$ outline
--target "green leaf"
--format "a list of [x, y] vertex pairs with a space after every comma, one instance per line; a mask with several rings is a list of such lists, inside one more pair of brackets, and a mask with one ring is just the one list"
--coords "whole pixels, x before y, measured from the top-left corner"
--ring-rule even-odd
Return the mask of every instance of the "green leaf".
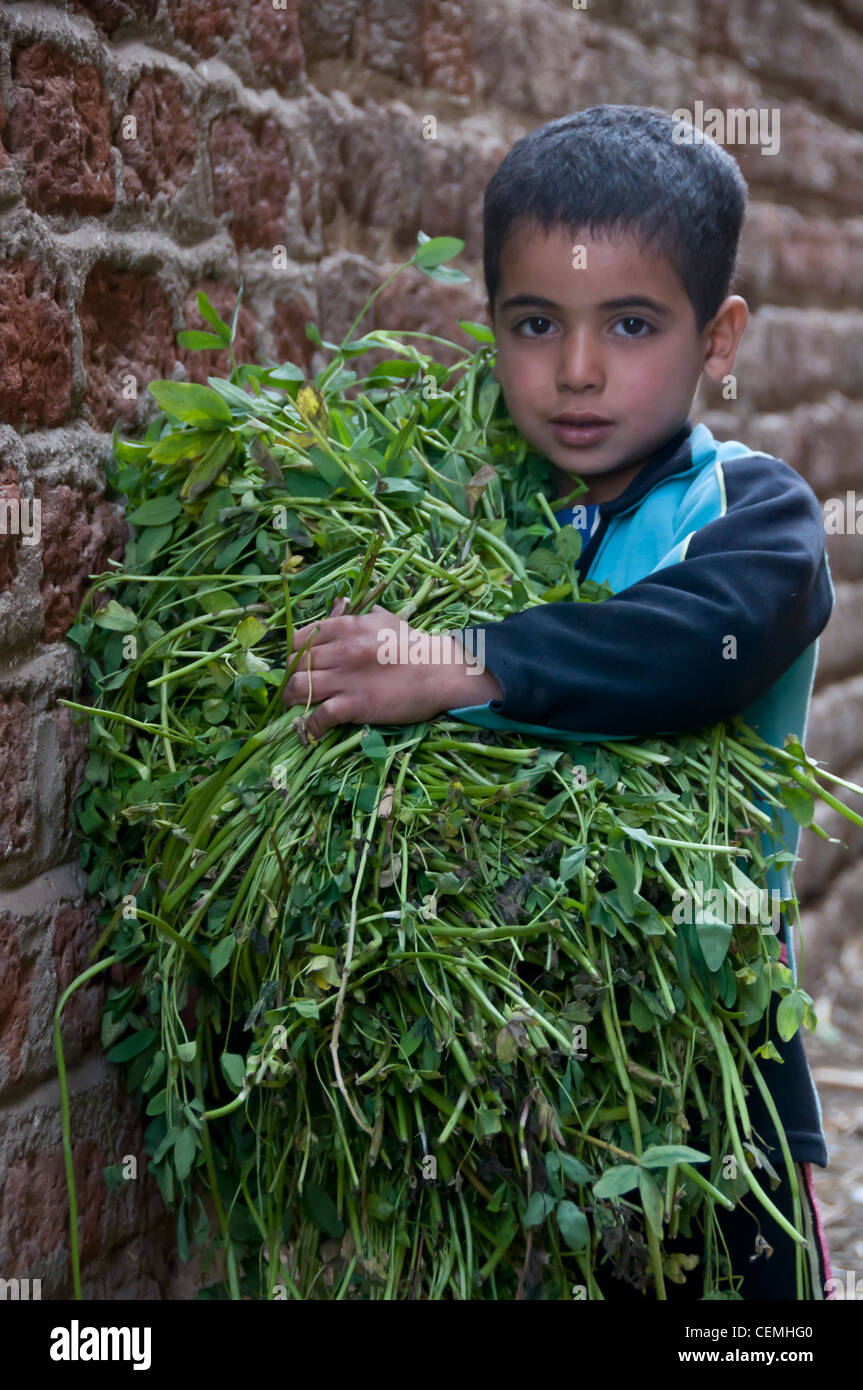
[[730, 944], [733, 928], [716, 917], [710, 910], [698, 908], [694, 914], [694, 924], [697, 937], [707, 967], [714, 973], [721, 969]]
[[782, 784], [779, 789], [781, 798], [796, 822], [803, 827], [808, 827], [812, 823], [814, 811], [813, 797], [804, 788]]
[[215, 480], [223, 469], [231, 460], [235, 452], [235, 444], [233, 436], [228, 432], [220, 432], [216, 436], [212, 444], [205, 454], [192, 468], [182, 485], [180, 495], [183, 499], [192, 500], [202, 494]]
[[104, 608], [94, 614], [94, 623], [101, 628], [113, 631], [127, 633], [133, 631], [138, 625], [138, 616], [131, 610], [112, 599]]
[[555, 1208], [555, 1200], [547, 1193], [534, 1192], [531, 1197], [526, 1210], [523, 1224], [527, 1228], [538, 1227]]
[[582, 549], [582, 540], [579, 532], [574, 526], [565, 526], [554, 536], [554, 546], [557, 554], [568, 563], [574, 563], [580, 556]]
[[540, 813], [545, 820], [549, 820], [560, 814], [563, 808], [569, 801], [569, 792], [565, 789], [552, 799], [542, 808]]
[[197, 295], [197, 303], [200, 314], [211, 326], [216, 332], [217, 336], [227, 344], [230, 340], [230, 330], [228, 326], [221, 318], [204, 291], [199, 291]]
[[778, 1031], [782, 1040], [787, 1041], [795, 1034], [803, 1021], [806, 1010], [806, 1003], [799, 990], [793, 990], [784, 996], [778, 1006], [776, 1017]]
[[344, 1232], [344, 1224], [340, 1219], [334, 1202], [325, 1190], [313, 1183], [305, 1182], [302, 1201], [312, 1221], [331, 1238], [339, 1238]]
[[186, 1064], [190, 1064], [194, 1062], [197, 1051], [197, 1042], [193, 1040], [178, 1045], [177, 1050], [177, 1056], [180, 1062]]
[[158, 1030], [154, 1028], [145, 1028], [135, 1032], [113, 1047], [107, 1054], [107, 1061], [114, 1063], [125, 1062], [141, 1054], [154, 1042], [158, 1035]]
[[578, 1185], [584, 1185], [593, 1181], [593, 1175], [583, 1162], [566, 1153], [561, 1153], [560, 1157], [562, 1170], [568, 1180]]
[[182, 509], [181, 502], [177, 497], [165, 495], [149, 499], [125, 518], [133, 527], [161, 526], [175, 519], [180, 513]]
[[385, 761], [387, 754], [387, 746], [378, 729], [371, 728], [362, 737], [360, 741], [360, 747], [363, 753], [375, 763]]
[[176, 1174], [179, 1180], [183, 1181], [188, 1177], [191, 1170], [197, 1149], [197, 1139], [193, 1129], [187, 1127], [182, 1129], [174, 1145], [174, 1165]]
[[593, 1186], [594, 1195], [598, 1198], [608, 1199], [621, 1195], [629, 1191], [637, 1185], [639, 1180], [639, 1170], [636, 1166], [626, 1163], [621, 1163], [606, 1170], [596, 1181]]
[[655, 1168], [668, 1167], [678, 1163], [696, 1164], [710, 1161], [710, 1155], [685, 1145], [679, 1144], [650, 1146], [642, 1152], [640, 1161], [642, 1166], [648, 1168]]
[[177, 341], [182, 347], [191, 350], [223, 349], [225, 345], [222, 339], [214, 334], [198, 330], [183, 330], [177, 333]]
[[565, 1199], [559, 1203], [556, 1214], [559, 1229], [562, 1237], [568, 1248], [574, 1251], [578, 1251], [586, 1249], [590, 1241], [590, 1229], [586, 1215], [575, 1203]]
[[242, 1090], [245, 1076], [245, 1060], [240, 1054], [222, 1053], [220, 1057], [220, 1067], [225, 1078], [232, 1087], [238, 1092]]
[[649, 1227], [657, 1236], [661, 1237], [663, 1228], [663, 1196], [654, 1178], [648, 1172], [640, 1171], [638, 1175], [638, 1182], [644, 1214]]
[[234, 635], [244, 649], [248, 650], [259, 642], [266, 634], [268, 630], [266, 625], [253, 614], [249, 615], [240, 621], [235, 630]]
[[456, 321], [461, 329], [469, 336], [481, 343], [488, 344], [494, 344], [496, 340], [492, 329], [487, 325], [474, 321], [459, 319]]
[[579, 846], [565, 850], [561, 857], [558, 875], [566, 883], [578, 874], [587, 856], [587, 846]]
[[210, 423], [231, 424], [232, 420], [230, 408], [218, 393], [207, 387], [194, 383], [159, 380], [149, 383], [148, 389], [164, 412], [170, 417], [195, 426]]
[[465, 243], [459, 238], [444, 236], [429, 239], [420, 232], [418, 238], [420, 242], [411, 259], [418, 268], [427, 270], [438, 267], [463, 251]]
[[611, 848], [605, 854], [604, 867], [614, 880], [617, 888], [620, 904], [626, 916], [631, 916], [635, 908], [634, 896], [636, 879], [636, 869], [633, 861], [623, 849]]

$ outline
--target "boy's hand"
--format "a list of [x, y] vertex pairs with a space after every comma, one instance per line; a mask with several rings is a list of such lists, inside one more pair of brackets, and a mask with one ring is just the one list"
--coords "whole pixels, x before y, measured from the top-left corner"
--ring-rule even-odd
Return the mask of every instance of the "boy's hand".
[[490, 672], [473, 670], [455, 638], [440, 634], [441, 654], [446, 643], [452, 643], [452, 662], [436, 664], [403, 664], [385, 661], [386, 639], [378, 634], [391, 633], [389, 643], [398, 650], [406, 651], [413, 628], [377, 604], [366, 615], [344, 615], [345, 599], [336, 600], [329, 616], [294, 632], [293, 652], [308, 645], [282, 695], [284, 708], [311, 700], [318, 706], [306, 719], [307, 732], [316, 739], [339, 724], [409, 724], [429, 719], [450, 708], [483, 703], [501, 697], [501, 686]]

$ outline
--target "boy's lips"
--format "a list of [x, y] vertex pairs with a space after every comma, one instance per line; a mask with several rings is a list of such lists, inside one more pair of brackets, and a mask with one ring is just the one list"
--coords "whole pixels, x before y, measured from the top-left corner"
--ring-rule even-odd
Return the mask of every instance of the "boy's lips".
[[557, 437], [565, 444], [576, 446], [585, 446], [601, 441], [613, 426], [613, 422], [589, 412], [565, 412], [551, 419], [550, 424]]

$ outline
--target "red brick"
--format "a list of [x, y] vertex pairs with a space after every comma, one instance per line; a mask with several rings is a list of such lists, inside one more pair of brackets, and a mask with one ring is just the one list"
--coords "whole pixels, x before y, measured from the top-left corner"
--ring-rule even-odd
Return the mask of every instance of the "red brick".
[[287, 135], [272, 118], [261, 116], [247, 124], [234, 114], [215, 119], [211, 127], [210, 142], [214, 191], [217, 212], [227, 211], [227, 221], [237, 249], [267, 249], [287, 243], [288, 234], [284, 202], [290, 189], [292, 164]]
[[4, 147], [4, 132], [6, 124], [6, 117], [5, 108], [0, 94], [0, 170], [9, 162], [8, 156]]
[[168, 0], [168, 11], [176, 36], [204, 56], [210, 56], [218, 50], [221, 41], [229, 38], [235, 29], [235, 19], [232, 5], [225, 3], [218, 3], [213, 0]]
[[31, 720], [28, 708], [19, 696], [15, 695], [8, 700], [0, 699], [0, 765], [3, 769], [3, 775], [0, 779], [0, 863], [12, 853], [19, 853], [27, 847], [32, 836], [34, 824], [34, 809], [30, 775]]
[[[100, 933], [93, 907], [75, 907], [68, 905], [60, 908], [54, 916], [52, 950], [57, 982], [57, 997], [88, 966], [87, 955]], [[67, 1066], [100, 1039], [101, 1009], [105, 994], [105, 983], [103, 975], [74, 991], [63, 1008], [63, 1032]]]
[[118, 416], [128, 422], [136, 421], [139, 413], [138, 400], [123, 398], [124, 378], [131, 374], [136, 380], [138, 397], [143, 395], [149, 382], [170, 377], [177, 354], [173, 316], [170, 304], [158, 281], [151, 275], [118, 269], [102, 261], [91, 270], [86, 283], [79, 311], [83, 343], [83, 355], [88, 384], [86, 400], [94, 427], [111, 431]]
[[248, 19], [248, 31], [249, 49], [255, 72], [260, 78], [259, 86], [273, 86], [279, 93], [287, 93], [304, 75], [303, 51], [300, 39], [299, 16], [299, 0], [284, 0], [285, 8], [275, 9], [271, 0], [249, 0]]
[[197, 138], [193, 112], [180, 83], [171, 73], [143, 76], [135, 89], [124, 117], [134, 116], [137, 128], [136, 139], [123, 139], [122, 124], [118, 130], [117, 143], [124, 157], [124, 193], [128, 200], [141, 199], [146, 207], [157, 192], [165, 192], [171, 199], [185, 181], [195, 165]]
[[334, 58], [344, 58], [352, 56], [355, 31], [361, 12], [360, 0], [301, 0], [299, 11], [299, 23], [301, 39], [307, 65]]
[[[10, 588], [18, 572], [18, 549], [21, 543], [20, 535], [15, 535], [10, 531], [6, 534], [0, 533], [0, 591]], [[17, 471], [14, 467], [6, 467], [0, 474], [0, 506], [3, 510], [3, 515], [7, 517], [6, 503], [17, 501], [20, 507], [20, 494]]]
[[15, 922], [11, 917], [2, 917], [0, 921], [0, 1048], [9, 1060], [8, 1083], [16, 1086], [22, 1077], [22, 1051], [27, 1032], [30, 1009], [30, 994], [33, 963], [21, 961]]
[[287, 300], [275, 300], [273, 308], [272, 329], [279, 361], [287, 361], [309, 369], [314, 348], [305, 331], [305, 323], [315, 320], [315, 313], [304, 298]]
[[[211, 332], [212, 328], [203, 318], [197, 306], [197, 293], [202, 290], [225, 323], [230, 325], [237, 296], [237, 290], [221, 282], [206, 281], [198, 284], [188, 292], [184, 304], [183, 316], [185, 328]], [[180, 347], [178, 353], [190, 380], [206, 385], [207, 376], [226, 377], [232, 368], [227, 350], [194, 351]], [[241, 301], [234, 344], [234, 353], [237, 364], [256, 360], [256, 321], [250, 310]]]
[[64, 635], [75, 620], [82, 601], [90, 586], [89, 576], [105, 572], [109, 558], [121, 558], [128, 528], [118, 506], [108, 502], [98, 493], [60, 484], [46, 489], [41, 495], [43, 574], [41, 589], [45, 618], [44, 641], [55, 641]]
[[95, 217], [112, 209], [115, 193], [111, 146], [111, 109], [98, 71], [90, 65], [76, 63], [73, 59], [44, 43], [16, 50], [12, 59], [14, 102], [9, 112], [6, 144], [21, 169], [28, 204], [38, 212], [76, 213]]
[[124, 23], [137, 24], [144, 24], [152, 22], [158, 9], [159, 0], [74, 0], [75, 6], [90, 16], [106, 33], [111, 34]]
[[50, 271], [33, 260], [0, 261], [0, 302], [4, 306], [0, 321], [0, 418], [11, 424], [30, 426], [59, 426], [70, 413], [72, 384], [71, 323], [66, 307], [65, 289]]
[[474, 90], [474, 79], [471, 18], [469, 8], [459, 0], [425, 0], [421, 8], [421, 80], [424, 87], [443, 89], [457, 95], [470, 96]]

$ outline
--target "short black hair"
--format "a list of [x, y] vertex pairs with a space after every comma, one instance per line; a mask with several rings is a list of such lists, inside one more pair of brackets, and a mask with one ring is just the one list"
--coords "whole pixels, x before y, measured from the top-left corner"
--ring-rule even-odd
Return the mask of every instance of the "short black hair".
[[681, 143], [682, 122], [656, 107], [602, 104], [569, 114], [539, 127], [515, 143], [489, 181], [484, 196], [484, 277], [491, 306], [499, 287], [501, 250], [515, 223], [535, 221], [546, 231], [561, 225], [573, 233], [619, 232], [634, 236], [644, 250], [650, 245], [672, 264], [694, 308], [699, 332], [716, 312], [732, 284], [748, 188], [734, 157], [706, 136]]

